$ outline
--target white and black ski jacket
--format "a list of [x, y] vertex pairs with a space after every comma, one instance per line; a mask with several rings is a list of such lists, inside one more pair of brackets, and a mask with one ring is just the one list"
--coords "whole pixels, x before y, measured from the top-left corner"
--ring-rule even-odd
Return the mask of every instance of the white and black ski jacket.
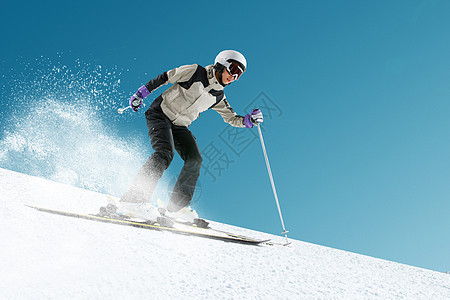
[[171, 120], [173, 124], [180, 126], [189, 126], [194, 120], [198, 118], [200, 113], [212, 108], [216, 111], [223, 117], [224, 121], [235, 127], [245, 127], [244, 122], [244, 117], [237, 115], [228, 103], [223, 91], [224, 87], [216, 79], [214, 66], [212, 65], [205, 67], [195, 64], [191, 65], [185, 65], [163, 73], [146, 84], [147, 89], [151, 92], [164, 84], [172, 83], [173, 85], [161, 95], [162, 99], [160, 106], [165, 115]]

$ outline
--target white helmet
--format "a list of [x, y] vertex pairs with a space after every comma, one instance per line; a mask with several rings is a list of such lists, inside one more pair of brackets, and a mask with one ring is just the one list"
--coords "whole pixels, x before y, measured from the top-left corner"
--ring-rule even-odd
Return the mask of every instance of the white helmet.
[[222, 51], [216, 56], [215, 61], [215, 65], [218, 63], [226, 67], [230, 65], [231, 61], [235, 61], [239, 63], [243, 66], [244, 70], [244, 72], [247, 67], [247, 63], [245, 57], [240, 53], [236, 51], [232, 50], [226, 50]]
[[247, 63], [245, 57], [240, 53], [236, 51], [232, 50], [224, 50], [219, 53], [216, 57], [214, 67], [215, 65], [216, 70], [223, 71], [223, 69], [231, 70], [230, 69], [230, 68], [233, 63], [237, 63], [239, 67], [239, 74], [237, 78], [245, 71], [247, 67]]

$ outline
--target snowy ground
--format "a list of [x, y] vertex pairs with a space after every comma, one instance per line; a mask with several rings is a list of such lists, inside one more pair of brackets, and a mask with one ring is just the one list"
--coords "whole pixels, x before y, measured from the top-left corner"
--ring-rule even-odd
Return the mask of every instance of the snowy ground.
[[[105, 201], [105, 195], [92, 192], [38, 178], [0, 169], [0, 299], [153, 299], [306, 299], [357, 299], [366, 298], [393, 299], [397, 298], [414, 299], [450, 299], [450, 275], [294, 240], [290, 247], [274, 246], [249, 246], [199, 238], [89, 221], [48, 214], [28, 208], [24, 204], [81, 212], [95, 212]], [[261, 238], [272, 238], [277, 241], [283, 240], [279, 237], [222, 224], [212, 223], [217, 227]]]

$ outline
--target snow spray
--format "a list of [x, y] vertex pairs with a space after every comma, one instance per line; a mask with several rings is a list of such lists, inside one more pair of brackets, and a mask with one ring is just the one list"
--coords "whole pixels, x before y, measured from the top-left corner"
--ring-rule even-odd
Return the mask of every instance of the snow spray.
[[101, 66], [83, 63], [78, 60], [68, 66], [60, 62], [54, 62], [44, 57], [31, 62], [22, 61], [8, 74], [2, 76], [6, 79], [2, 88], [2, 107], [0, 122], [3, 124], [0, 134], [0, 167], [64, 183], [99, 192], [119, 195], [124, 192], [148, 155], [143, 150], [150, 150], [145, 141], [129, 134], [121, 136], [115, 128], [120, 118], [113, 111], [127, 97], [119, 92], [121, 72], [118, 68], [108, 69]]

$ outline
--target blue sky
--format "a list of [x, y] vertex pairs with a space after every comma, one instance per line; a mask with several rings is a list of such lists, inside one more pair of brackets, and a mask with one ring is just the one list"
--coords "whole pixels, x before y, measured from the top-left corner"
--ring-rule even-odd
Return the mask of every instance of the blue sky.
[[[225, 48], [239, 50], [247, 57], [248, 70], [239, 81], [224, 90], [229, 101], [238, 114], [245, 114], [252, 105], [265, 106], [264, 136], [287, 228], [292, 238], [441, 271], [450, 271], [450, 200], [450, 100], [450, 61], [448, 57], [450, 50], [450, 1], [289, 1], [277, 6], [271, 1], [213, 4], [207, 1], [187, 2], [112, 1], [46, 2], [9, 2], [1, 12], [2, 130], [2, 140], [26, 114], [28, 108], [40, 101], [37, 93], [45, 93], [55, 78], [36, 82], [37, 73], [55, 72], [52, 65], [78, 71], [78, 77], [90, 78], [91, 70], [110, 70], [114, 75], [102, 77], [105, 83], [121, 81], [111, 92], [104, 86], [110, 98], [91, 98], [90, 103], [100, 101], [96, 110], [104, 131], [121, 140], [134, 140], [138, 146], [130, 149], [141, 154], [131, 169], [135, 171], [150, 152], [143, 112], [118, 116], [114, 113], [120, 105], [126, 106], [128, 97], [141, 85], [165, 71], [184, 64], [198, 63], [205, 66], [212, 63], [216, 54]], [[199, 213], [209, 219], [276, 234], [282, 231], [256, 130], [236, 136], [215, 112], [207, 111], [190, 127], [203, 151], [205, 168], [199, 183], [201, 189], [194, 204]], [[27, 172], [27, 164], [2, 159], [0, 166]], [[177, 156], [166, 175], [168, 182], [180, 171], [183, 162]], [[75, 94], [60, 100], [62, 105], [79, 103]], [[127, 181], [130, 177], [118, 174], [114, 180]], [[24, 100], [13, 105], [11, 98]], [[162, 89], [149, 97], [151, 102]]]

